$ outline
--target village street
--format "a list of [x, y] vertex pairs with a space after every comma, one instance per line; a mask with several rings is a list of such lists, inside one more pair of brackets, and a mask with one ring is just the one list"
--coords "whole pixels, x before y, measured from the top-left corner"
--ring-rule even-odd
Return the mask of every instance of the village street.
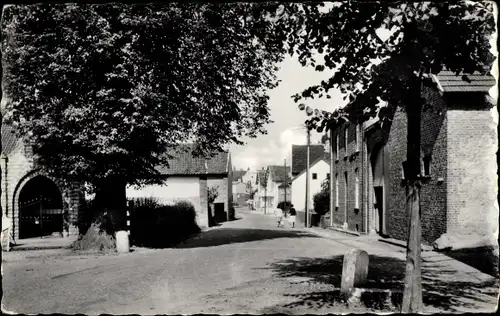
[[[4, 310], [25, 313], [141, 314], [246, 313], [321, 313], [354, 311], [336, 301], [335, 288], [339, 287], [342, 268], [342, 254], [354, 247], [369, 247], [370, 259], [369, 282], [386, 282], [385, 288], [395, 288], [401, 285], [404, 273], [404, 253], [402, 249], [381, 243], [365, 244], [350, 236], [339, 233], [332, 238], [323, 238], [299, 228], [291, 229], [287, 222], [284, 228], [276, 228], [273, 216], [237, 208], [237, 220], [213, 228], [175, 248], [165, 249], [139, 249], [127, 254], [96, 256], [64, 253], [60, 250], [4, 252], [3, 265], [3, 285], [4, 295], [2, 303]], [[452, 283], [443, 285], [446, 280], [435, 281], [444, 283], [434, 288], [438, 292], [450, 285], [445, 297], [441, 293], [424, 295], [424, 301], [440, 310], [448, 310], [468, 306], [473, 309], [480, 307], [486, 308], [494, 303], [494, 293], [478, 294], [485, 290]], [[483, 305], [472, 305], [453, 300], [461, 297], [468, 296], [479, 299]], [[424, 269], [425, 276], [429, 276], [429, 271]]]

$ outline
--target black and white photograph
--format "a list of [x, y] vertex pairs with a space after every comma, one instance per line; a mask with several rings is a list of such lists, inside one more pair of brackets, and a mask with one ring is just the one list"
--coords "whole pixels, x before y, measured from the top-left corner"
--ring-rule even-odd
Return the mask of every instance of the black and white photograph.
[[2, 314], [130, 315], [267, 314], [301, 315], [414, 313], [419, 314], [496, 313], [499, 299], [498, 54], [498, 5], [492, 1], [381, 1], [347, 0], [330, 2], [136, 2], [3, 4], [1, 19], [1, 106], [0, 207], [2, 215]]

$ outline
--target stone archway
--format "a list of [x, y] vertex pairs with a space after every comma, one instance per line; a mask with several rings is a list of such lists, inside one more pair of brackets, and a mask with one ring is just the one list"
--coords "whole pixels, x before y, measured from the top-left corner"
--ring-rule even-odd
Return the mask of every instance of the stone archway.
[[61, 183], [49, 177], [40, 171], [33, 171], [21, 179], [18, 183], [13, 194], [12, 205], [14, 216], [13, 220], [14, 238], [22, 238], [37, 237], [54, 233], [62, 233], [63, 227], [62, 219], [65, 206]]

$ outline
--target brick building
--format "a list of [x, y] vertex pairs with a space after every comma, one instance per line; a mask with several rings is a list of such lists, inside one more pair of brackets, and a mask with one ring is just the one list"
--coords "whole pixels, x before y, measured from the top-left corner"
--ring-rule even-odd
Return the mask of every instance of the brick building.
[[12, 222], [11, 232], [14, 239], [18, 239], [55, 234], [78, 234], [77, 223], [81, 210], [82, 201], [84, 197], [82, 187], [77, 184], [66, 184], [61, 180], [52, 178], [40, 170], [34, 163], [31, 147], [14, 134], [14, 128], [10, 125], [2, 124], [1, 132], [2, 142], [1, 164], [2, 174], [1, 188], [2, 192], [1, 199], [2, 211]]
[[[422, 111], [421, 133], [421, 161], [424, 184], [421, 191], [422, 240], [430, 244], [445, 233], [461, 235], [474, 234], [478, 235], [493, 234], [497, 228], [498, 212], [495, 208], [496, 194], [496, 127], [493, 114], [494, 109], [487, 93], [495, 81], [491, 76], [470, 76], [470, 83], [448, 72], [443, 72], [433, 78], [436, 86], [423, 88], [423, 96], [432, 107]], [[345, 123], [333, 131], [332, 149], [334, 157], [334, 182], [332, 186], [334, 198], [333, 225], [345, 225], [348, 229], [365, 233], [377, 233], [403, 240], [407, 238], [408, 219], [405, 209], [405, 190], [402, 184], [402, 163], [406, 158], [406, 114], [398, 109], [394, 114], [391, 124], [381, 125], [376, 119], [357, 125]]]

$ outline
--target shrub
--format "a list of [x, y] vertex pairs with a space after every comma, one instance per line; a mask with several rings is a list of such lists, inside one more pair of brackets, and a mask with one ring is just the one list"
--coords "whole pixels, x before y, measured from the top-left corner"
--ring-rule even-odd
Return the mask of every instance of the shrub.
[[317, 193], [313, 196], [313, 200], [314, 210], [317, 214], [321, 215], [325, 215], [329, 210], [330, 197], [329, 188], [329, 183], [328, 179], [322, 182], [321, 191]]
[[131, 237], [133, 244], [139, 246], [159, 248], [171, 246], [182, 241], [200, 230], [196, 223], [196, 212], [194, 207], [191, 203], [184, 201], [180, 201], [173, 205], [164, 205], [152, 200], [143, 200], [140, 202], [134, 201], [134, 205], [131, 209], [130, 227]]

